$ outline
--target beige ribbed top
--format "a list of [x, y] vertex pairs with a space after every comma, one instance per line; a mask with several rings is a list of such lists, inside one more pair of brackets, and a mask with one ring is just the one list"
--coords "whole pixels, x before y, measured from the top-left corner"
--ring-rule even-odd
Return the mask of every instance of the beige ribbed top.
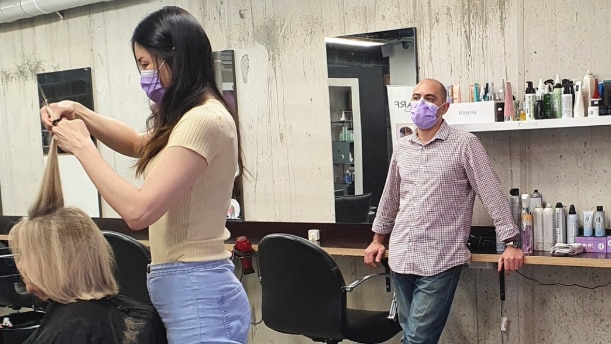
[[[166, 147], [178, 146], [187, 148], [205, 157], [208, 163], [207, 167], [191, 189], [174, 204], [169, 209], [158, 221], [149, 227], [149, 238], [151, 247], [152, 263], [156, 264], [179, 261], [210, 261], [230, 258], [230, 253], [224, 249], [224, 242], [231, 236], [225, 226], [227, 211], [229, 207], [234, 180], [237, 169], [238, 153], [237, 133], [235, 123], [231, 115], [218, 100], [208, 100], [203, 105], [193, 108], [181, 118], [173, 130]], [[147, 172], [155, 168], [155, 157], [149, 164]], [[157, 156], [164, 152], [165, 148]]]

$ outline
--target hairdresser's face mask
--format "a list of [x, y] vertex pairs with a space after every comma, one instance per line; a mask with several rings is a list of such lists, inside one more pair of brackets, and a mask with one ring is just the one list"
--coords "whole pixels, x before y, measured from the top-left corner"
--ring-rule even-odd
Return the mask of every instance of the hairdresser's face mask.
[[427, 102], [422, 98], [418, 100], [411, 102], [411, 118], [413, 122], [418, 128], [423, 129], [430, 129], [437, 123], [438, 119], [437, 114], [439, 108], [435, 103]]
[[160, 104], [166, 90], [164, 86], [161, 83], [159, 77], [159, 69], [161, 69], [165, 63], [165, 60], [158, 69], [154, 70], [141, 70], [141, 85], [143, 89], [149, 98], [156, 104]]

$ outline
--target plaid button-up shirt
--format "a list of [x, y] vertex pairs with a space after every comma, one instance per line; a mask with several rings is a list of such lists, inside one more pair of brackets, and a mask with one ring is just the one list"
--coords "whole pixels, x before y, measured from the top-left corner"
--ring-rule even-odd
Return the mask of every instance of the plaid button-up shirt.
[[516, 236], [519, 231], [512, 218], [508, 199], [504, 194], [497, 176], [479, 139], [474, 134], [451, 128], [445, 121], [431, 141], [425, 145], [413, 134], [400, 139], [393, 154], [387, 179], [372, 229], [377, 234], [390, 234], [389, 247], [389, 265], [396, 273], [432, 276], [455, 266], [469, 262], [470, 256], [467, 243], [472, 223], [474, 200], [476, 193], [493, 220], [499, 238], [503, 240]]

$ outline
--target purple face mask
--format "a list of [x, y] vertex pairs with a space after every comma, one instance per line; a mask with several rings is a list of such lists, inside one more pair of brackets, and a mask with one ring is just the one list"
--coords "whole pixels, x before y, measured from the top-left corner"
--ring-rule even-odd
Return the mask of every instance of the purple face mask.
[[438, 121], [437, 114], [439, 108], [435, 103], [428, 102], [421, 98], [420, 100], [411, 102], [411, 118], [413, 122], [418, 128], [423, 129], [429, 129], [433, 127]]
[[141, 70], [141, 80], [140, 82], [143, 89], [149, 98], [156, 104], [160, 104], [165, 92], [165, 87], [161, 83], [159, 79], [159, 75], [157, 70]]

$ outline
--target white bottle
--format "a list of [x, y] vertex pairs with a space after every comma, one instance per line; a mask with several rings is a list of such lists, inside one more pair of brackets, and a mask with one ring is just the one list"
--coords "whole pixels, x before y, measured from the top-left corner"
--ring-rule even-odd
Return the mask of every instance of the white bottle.
[[544, 243], [543, 220], [543, 209], [539, 204], [535, 208], [532, 213], [533, 217], [533, 222], [534, 234], [533, 232], [534, 240], [534, 251], [544, 251]]
[[589, 107], [590, 105], [591, 97], [593, 89], [597, 86], [595, 83], [595, 78], [593, 74], [588, 70], [587, 70], [586, 74], [584, 77], [582, 86], [583, 94], [583, 102], [585, 107]]
[[549, 202], [543, 210], [543, 224], [544, 246], [544, 250], [549, 251], [555, 245], [554, 240], [555, 224], [554, 217], [555, 213], [554, 209]]
[[578, 221], [578, 217], [576, 213], [574, 205], [570, 204], [569, 212], [567, 216], [567, 244], [571, 244], [575, 242], [575, 238], [578, 234], [579, 232]]
[[584, 96], [582, 90], [582, 84], [579, 80], [576, 84], [575, 89], [575, 102], [573, 110], [573, 117], [576, 118], [585, 117]]
[[534, 189], [534, 191], [531, 195], [530, 193], [530, 204], [529, 209], [535, 209], [537, 205], [543, 207], [542, 198], [541, 192], [540, 194], [537, 189]]

